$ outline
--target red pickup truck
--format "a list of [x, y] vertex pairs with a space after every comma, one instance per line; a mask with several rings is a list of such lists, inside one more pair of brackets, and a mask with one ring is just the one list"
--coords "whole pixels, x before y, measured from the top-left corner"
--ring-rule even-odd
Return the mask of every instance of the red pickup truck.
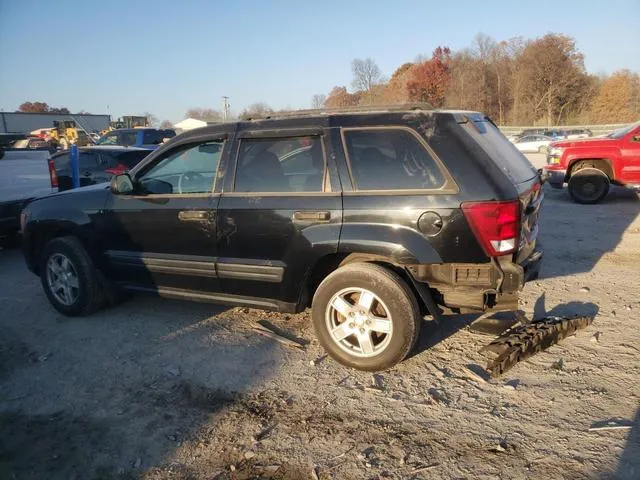
[[558, 141], [551, 144], [548, 149], [547, 164], [544, 168], [548, 181], [553, 187], [561, 188], [567, 183], [570, 196], [578, 203], [589, 204], [597, 203], [607, 195], [611, 183], [638, 189], [640, 185], [640, 121], [613, 132], [606, 136], [586, 139]]

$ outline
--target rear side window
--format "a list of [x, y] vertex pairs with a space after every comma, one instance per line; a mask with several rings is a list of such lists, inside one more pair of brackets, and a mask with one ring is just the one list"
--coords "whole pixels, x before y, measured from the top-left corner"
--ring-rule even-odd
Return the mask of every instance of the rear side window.
[[515, 184], [519, 184], [531, 179], [537, 175], [536, 170], [526, 157], [489, 121], [485, 119], [474, 119], [467, 122], [467, 130], [474, 139], [493, 161]]
[[323, 151], [320, 137], [311, 136], [271, 139], [243, 139], [240, 144], [234, 188], [234, 192], [322, 192], [325, 167]]
[[420, 141], [409, 131], [402, 129], [385, 128], [385, 129], [344, 130], [344, 138], [350, 163], [352, 176], [357, 190], [408, 190], [437, 189], [443, 186], [445, 182], [445, 177], [433, 157]]
[[[97, 154], [91, 153], [79, 152], [79, 169], [81, 172], [85, 170], [95, 169], [99, 163], [99, 159]], [[70, 170], [70, 154], [64, 154], [54, 157], [53, 159], [56, 170]]]
[[91, 153], [87, 153], [79, 152], [79, 168], [81, 171], [85, 170], [94, 169], [98, 166], [99, 162], [99, 158], [97, 154]]
[[108, 163], [115, 165], [120, 164], [124, 165], [128, 169], [130, 169], [137, 165], [140, 161], [146, 157], [149, 153], [148, 151], [140, 150], [131, 151], [116, 153], [102, 153], [102, 155], [106, 157], [110, 157], [114, 160]]

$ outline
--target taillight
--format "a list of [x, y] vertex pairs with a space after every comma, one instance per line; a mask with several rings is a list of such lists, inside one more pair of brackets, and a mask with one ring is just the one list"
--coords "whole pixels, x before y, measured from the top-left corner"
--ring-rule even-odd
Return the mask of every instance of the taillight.
[[462, 204], [462, 210], [474, 233], [484, 249], [489, 256], [497, 256], [507, 254], [516, 250], [520, 227], [520, 204], [519, 200], [499, 202], [466, 202]]
[[122, 164], [118, 164], [116, 167], [105, 169], [105, 172], [112, 175], [119, 175], [127, 172], [127, 168], [126, 166]]
[[59, 187], [58, 178], [56, 173], [55, 166], [53, 159], [49, 159], [48, 161], [48, 165], [50, 177], [51, 187], [55, 188]]

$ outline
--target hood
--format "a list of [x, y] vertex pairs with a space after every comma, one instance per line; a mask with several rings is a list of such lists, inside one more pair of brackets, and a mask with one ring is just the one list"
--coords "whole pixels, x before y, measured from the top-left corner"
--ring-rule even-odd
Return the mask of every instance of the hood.
[[100, 183], [98, 184], [67, 190], [60, 192], [56, 192], [48, 195], [37, 197], [37, 199], [46, 199], [56, 197], [67, 197], [75, 195], [76, 197], [85, 195], [89, 194], [89, 195], [93, 192], [105, 190], [105, 191], [110, 189], [110, 183]]
[[556, 141], [551, 144], [551, 147], [568, 148], [578, 148], [585, 147], [583, 148], [602, 147], [613, 146], [619, 142], [619, 139], [608, 138], [604, 137], [589, 138], [570, 140], [566, 140]]

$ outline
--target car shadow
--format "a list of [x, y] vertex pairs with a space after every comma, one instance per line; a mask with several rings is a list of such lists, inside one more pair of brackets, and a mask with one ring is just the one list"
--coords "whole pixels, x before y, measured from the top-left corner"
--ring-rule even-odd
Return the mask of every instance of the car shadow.
[[[49, 304], [40, 287], [38, 278], [27, 271], [19, 251], [0, 251], [4, 275], [0, 277], [0, 290], [4, 294], [0, 311], [0, 478], [101, 478], [114, 479], [137, 478], [152, 470], [158, 478], [191, 478], [197, 476], [186, 463], [175, 466], [174, 459], [181, 454], [183, 445], [197, 444], [215, 431], [219, 415], [230, 408], [244, 412], [255, 396], [253, 392], [275, 375], [281, 366], [285, 347], [251, 331], [252, 319], [213, 305], [136, 295], [136, 299], [86, 317], [67, 318], [59, 315]], [[247, 435], [257, 435], [268, 425], [260, 417], [244, 426]], [[220, 463], [228, 460], [221, 454]]]
[[619, 480], [630, 480], [640, 478], [640, 408], [638, 408], [635, 415], [635, 418], [632, 422], [632, 428], [627, 438], [627, 442], [620, 458], [616, 472], [611, 478]]
[[573, 202], [565, 189], [558, 190], [545, 185], [545, 199], [540, 218], [540, 231], [538, 239], [545, 253], [539, 279], [567, 276], [591, 271], [604, 255], [614, 252], [623, 235], [638, 216], [640, 209], [640, 202], [635, 191], [619, 187], [612, 187], [611, 192], [601, 203], [594, 205], [582, 205]]

